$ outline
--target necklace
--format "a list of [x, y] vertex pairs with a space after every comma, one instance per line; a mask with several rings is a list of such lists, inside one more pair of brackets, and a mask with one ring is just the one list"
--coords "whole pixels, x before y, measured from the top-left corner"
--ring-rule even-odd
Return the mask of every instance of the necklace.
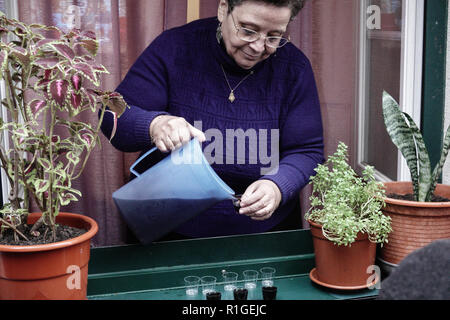
[[235, 94], [234, 96], [234, 91], [239, 87], [242, 82], [246, 80], [249, 76], [253, 74], [254, 72], [253, 70], [248, 74], [233, 88], [232, 89], [226, 74], [226, 73], [222, 65], [221, 66], [225, 79], [230, 90], [229, 98], [228, 98], [231, 103], [233, 103], [236, 99]]

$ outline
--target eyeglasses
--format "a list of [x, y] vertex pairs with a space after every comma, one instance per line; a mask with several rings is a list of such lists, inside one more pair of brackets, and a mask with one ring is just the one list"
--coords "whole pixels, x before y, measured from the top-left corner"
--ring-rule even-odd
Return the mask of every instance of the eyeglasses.
[[265, 45], [272, 48], [280, 48], [290, 42], [290, 38], [287, 39], [283, 37], [277, 36], [266, 36], [254, 30], [242, 27], [236, 25], [232, 12], [231, 11], [231, 16], [235, 27], [237, 30], [237, 37], [242, 40], [248, 42], [253, 42], [258, 41], [262, 36], [265, 40]]

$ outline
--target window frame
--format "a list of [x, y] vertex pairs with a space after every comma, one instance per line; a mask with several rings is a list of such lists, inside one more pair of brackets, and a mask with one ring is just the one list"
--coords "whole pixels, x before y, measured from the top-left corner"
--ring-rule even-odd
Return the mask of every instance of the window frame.
[[[421, 124], [422, 102], [422, 89], [424, 31], [425, 13], [425, 0], [402, 0], [402, 24], [401, 39], [402, 47], [401, 51], [400, 92], [400, 99], [399, 104], [402, 110], [410, 114], [416, 123]], [[353, 162], [355, 169], [360, 174], [368, 164], [363, 161], [365, 144], [364, 132], [366, 113], [366, 99], [369, 88], [368, 84], [369, 71], [367, 58], [368, 50], [368, 37], [369, 31], [366, 24], [368, 17], [367, 9], [370, 5], [369, 0], [362, 0], [359, 4], [359, 13], [360, 17], [359, 21], [358, 58], [358, 82], [356, 98], [356, 130], [357, 134], [356, 141], [356, 158]], [[397, 181], [409, 181], [411, 178], [406, 162], [398, 150]], [[380, 181], [391, 181], [391, 179], [375, 168], [375, 177]], [[400, 37], [392, 32], [376, 31], [388, 39], [394, 39]]]
[[[0, 197], [1, 207], [5, 203], [9, 196], [10, 190], [10, 186], [7, 179], [6, 175], [2, 172], [5, 169], [1, 168], [0, 173], [0, 186], [1, 190]], [[5, 3], [5, 13], [7, 17], [11, 18], [18, 19], [19, 15], [18, 4], [17, 0], [6, 0]], [[5, 150], [9, 150], [9, 136], [7, 132], [4, 132], [0, 140], [0, 144], [3, 146]], [[5, 95], [5, 89], [4, 80], [0, 80], [0, 102]], [[2, 107], [0, 110], [0, 115], [2, 119], [6, 119], [6, 110]]]

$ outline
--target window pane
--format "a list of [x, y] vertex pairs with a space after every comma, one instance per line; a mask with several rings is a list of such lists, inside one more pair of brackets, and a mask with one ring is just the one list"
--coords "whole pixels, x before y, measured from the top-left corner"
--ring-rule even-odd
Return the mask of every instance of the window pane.
[[378, 5], [381, 9], [381, 29], [375, 30], [369, 30], [367, 34], [367, 55], [366, 59], [368, 73], [367, 78], [368, 84], [366, 97], [366, 101], [364, 137], [364, 145], [363, 162], [373, 166], [380, 172], [393, 180], [397, 180], [397, 150], [386, 131], [383, 118], [382, 109], [382, 94], [384, 90], [391, 94], [398, 102], [400, 94], [401, 51], [402, 47], [401, 35], [402, 17], [402, 0], [371, 0], [370, 5]]

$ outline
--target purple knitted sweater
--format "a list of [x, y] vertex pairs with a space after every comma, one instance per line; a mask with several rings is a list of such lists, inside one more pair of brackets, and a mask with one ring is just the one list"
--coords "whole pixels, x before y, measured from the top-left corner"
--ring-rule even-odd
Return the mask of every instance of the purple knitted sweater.
[[[320, 106], [312, 68], [306, 56], [290, 43], [279, 49], [276, 53], [253, 68], [254, 73], [244, 80], [234, 92], [237, 99], [232, 103], [228, 100], [230, 92], [222, 70], [222, 64], [232, 89], [250, 72], [239, 67], [216, 40], [217, 18], [206, 18], [164, 32], [151, 43], [134, 64], [117, 89], [131, 107], [119, 118], [116, 134], [112, 141], [113, 146], [124, 152], [146, 151], [153, 146], [149, 134], [150, 123], [157, 115], [168, 114], [183, 117], [190, 123], [206, 133], [207, 141], [202, 144], [204, 152], [208, 151], [213, 169], [237, 194], [242, 193], [253, 182], [259, 179], [269, 179], [278, 186], [282, 194], [282, 203], [270, 219], [260, 222], [236, 213], [231, 201], [223, 201], [182, 225], [176, 231], [187, 236], [200, 237], [252, 233], [268, 231], [282, 221], [294, 209], [300, 191], [308, 182], [317, 164], [323, 162], [323, 139]], [[109, 138], [113, 127], [112, 114], [106, 113], [102, 128], [103, 133]], [[279, 149], [279, 159], [273, 157], [274, 145]], [[241, 141], [245, 141], [244, 149]], [[267, 168], [273, 169], [270, 173]]]

